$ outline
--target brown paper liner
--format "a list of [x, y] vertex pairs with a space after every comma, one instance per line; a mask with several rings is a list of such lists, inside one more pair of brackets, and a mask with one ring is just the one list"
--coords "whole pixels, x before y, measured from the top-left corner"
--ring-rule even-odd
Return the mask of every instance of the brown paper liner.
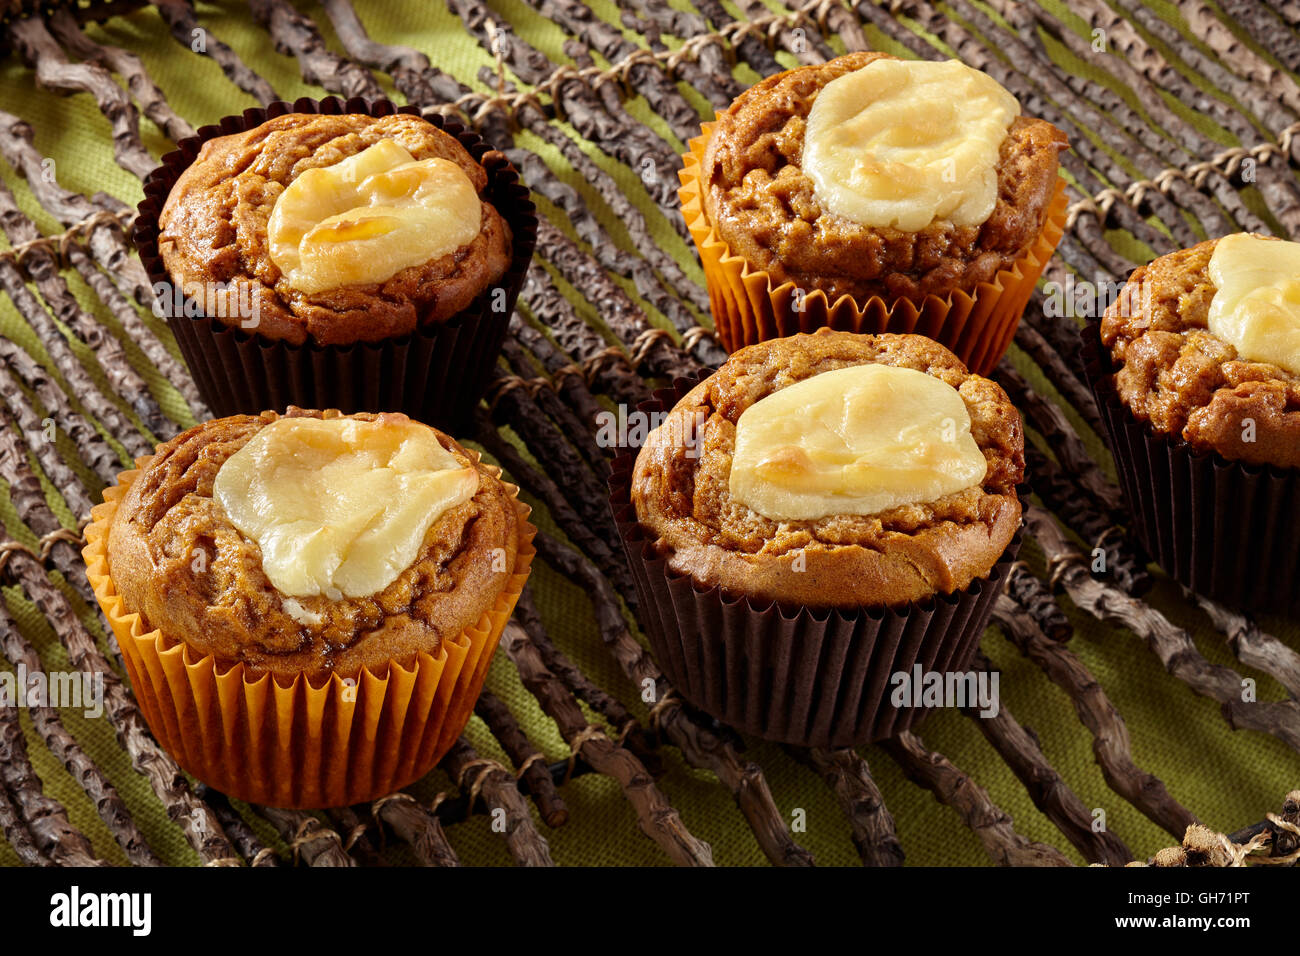
[[[897, 673], [964, 671], [968, 669], [1022, 540], [1020, 530], [989, 573], [964, 590], [896, 608], [870, 607], [846, 610], [752, 602], [748, 597], [701, 585], [689, 576], [674, 572], [636, 516], [629, 494], [636, 448], [619, 454], [612, 465], [610, 502], [633, 574], [643, 626], [656, 660], [680, 695], [701, 711], [745, 733], [783, 743], [820, 747], [856, 746], [884, 739], [917, 725], [928, 709], [892, 704], [890, 676]], [[669, 411], [704, 375], [678, 381], [637, 408], [647, 414]]]
[[946, 299], [929, 294], [919, 305], [904, 296], [888, 302], [876, 295], [862, 305], [846, 294], [832, 304], [823, 290], [814, 290], [803, 297], [803, 311], [794, 309], [797, 286], [792, 280], [777, 286], [768, 271], [754, 269], [720, 237], [704, 212], [700, 171], [709, 137], [716, 123], [704, 123], [702, 136], [691, 140], [679, 176], [682, 213], [699, 252], [709, 288], [712, 315], [721, 344], [729, 352], [756, 343], [825, 327], [860, 333], [915, 333], [929, 336], [954, 352], [972, 372], [987, 376], [1012, 342], [1018, 322], [1039, 277], [1063, 235], [1067, 205], [1064, 180], [1058, 179], [1042, 231], [1028, 250], [1007, 270], [1000, 271], [991, 283], [981, 283], [972, 291], [954, 291]]
[[[201, 128], [196, 136], [183, 140], [146, 179], [132, 238], [152, 284], [172, 283], [158, 250], [158, 217], [177, 178], [191, 165], [206, 140], [243, 131], [286, 113], [365, 113], [376, 117], [398, 113], [418, 115], [458, 139], [490, 175], [486, 196], [512, 228], [513, 261], [504, 276], [481, 293], [466, 309], [443, 322], [426, 323], [410, 334], [380, 342], [325, 346], [310, 342], [297, 346], [237, 329], [214, 317], [177, 315], [170, 297], [161, 306], [203, 398], [215, 417], [289, 407], [337, 408], [346, 413], [361, 411], [398, 411], [453, 433], [468, 420], [489, 382], [536, 243], [537, 221], [534, 205], [509, 160], [453, 120], [409, 106], [397, 107], [387, 100], [325, 98], [273, 103]], [[504, 301], [494, 293], [497, 288], [505, 289]]]
[[287, 685], [266, 674], [252, 678], [241, 663], [230, 666], [145, 626], [139, 614], [130, 612], [117, 592], [107, 564], [107, 534], [120, 500], [152, 456], [137, 459], [137, 469], [121, 473], [118, 485], [105, 489], [104, 502], [93, 509], [83, 554], [93, 591], [118, 641], [137, 702], [153, 735], [186, 772], [227, 795], [263, 805], [298, 808], [341, 806], [369, 801], [415, 782], [436, 765], [468, 723], [501, 634], [528, 577], [535, 550], [528, 506], [515, 500], [521, 524], [518, 555], [506, 586], [494, 605], [471, 627], [443, 641], [436, 656], [422, 651], [411, 661], [392, 663], [385, 674], [363, 669], [351, 685], [335, 674], [317, 688], [300, 675]]
[[1114, 363], [1100, 340], [1100, 324], [1093, 320], [1082, 330], [1084, 368], [1101, 413], [1136, 537], [1169, 575], [1192, 590], [1227, 605], [1246, 610], [1300, 616], [1300, 534], [1300, 469], [1252, 465], [1227, 459], [1211, 451], [1198, 451], [1179, 437], [1157, 433], [1148, 423], [1140, 422], [1120, 398], [1113, 383]]

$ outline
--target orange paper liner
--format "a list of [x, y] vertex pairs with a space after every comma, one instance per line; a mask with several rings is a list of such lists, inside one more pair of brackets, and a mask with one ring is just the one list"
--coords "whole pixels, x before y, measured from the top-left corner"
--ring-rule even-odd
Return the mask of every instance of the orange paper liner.
[[1058, 178], [1044, 226], [1034, 243], [1009, 269], [998, 272], [992, 282], [980, 283], [973, 292], [956, 290], [945, 299], [934, 295], [926, 296], [919, 305], [904, 296], [888, 302], [876, 295], [861, 305], [847, 294], [831, 304], [823, 290], [814, 290], [803, 297], [803, 311], [794, 309], [797, 286], [792, 280], [777, 286], [768, 271], [754, 269], [720, 237], [704, 212], [700, 172], [707, 143], [716, 123], [704, 123], [701, 136], [691, 140], [679, 176], [682, 213], [700, 255], [707, 281], [715, 329], [724, 348], [729, 352], [756, 343], [825, 327], [860, 333], [922, 333], [948, 347], [976, 374], [988, 374], [1006, 351], [1039, 276], [1062, 238], [1066, 215], [1065, 181]]
[[152, 733], [186, 772], [225, 794], [254, 803], [293, 808], [341, 806], [369, 801], [413, 783], [435, 766], [468, 723], [501, 634], [528, 577], [535, 550], [532, 544], [535, 528], [526, 520], [531, 508], [515, 499], [521, 526], [517, 560], [502, 595], [475, 625], [442, 642], [436, 656], [423, 651], [407, 664], [392, 663], [384, 675], [363, 669], [351, 684], [334, 674], [316, 688], [301, 675], [286, 685], [267, 674], [252, 678], [242, 662], [223, 668], [212, 655], [200, 655], [183, 642], [165, 637], [160, 630], [146, 631], [140, 615], [127, 610], [107, 568], [107, 533], [122, 497], [152, 456], [145, 456], [103, 493], [105, 501], [93, 509], [83, 554], [93, 591], [120, 645], [135, 696]]

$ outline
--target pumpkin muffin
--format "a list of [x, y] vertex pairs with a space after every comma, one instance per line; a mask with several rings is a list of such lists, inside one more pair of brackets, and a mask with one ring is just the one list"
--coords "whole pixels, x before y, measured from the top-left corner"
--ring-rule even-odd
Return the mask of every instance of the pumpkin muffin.
[[[1046, 121], [1021, 115], [1013, 97], [1003, 104], [1009, 122], [997, 147], [992, 207], [955, 222], [939, 213], [921, 223], [914, 214], [895, 225], [867, 225], [827, 208], [813, 176], [803, 167], [810, 118], [819, 95], [831, 82], [861, 70], [865, 78], [879, 61], [910, 63], [879, 52], [861, 52], [770, 76], [743, 93], [719, 119], [703, 159], [704, 209], [724, 240], [755, 267], [770, 272], [778, 283], [790, 280], [807, 289], [822, 288], [832, 300], [848, 294], [864, 302], [873, 296], [921, 298], [930, 293], [940, 296], [990, 280], [1024, 254], [1043, 229], [1058, 176], [1058, 153], [1068, 145], [1064, 134]], [[960, 114], [965, 106], [959, 101], [951, 105]]]
[[[672, 569], [701, 583], [762, 600], [827, 607], [893, 606], [963, 589], [988, 571], [1007, 548], [1021, 520], [1016, 489], [1024, 477], [1023, 436], [1019, 414], [998, 384], [970, 373], [949, 351], [925, 337], [887, 334], [871, 336], [825, 331], [743, 348], [677, 403], [663, 426], [651, 433], [638, 456], [631, 493], [639, 520], [655, 536]], [[925, 373], [951, 392], [954, 406], [969, 417], [969, 435], [978, 454], [979, 479], [931, 500], [912, 500], [859, 514], [857, 501], [845, 495], [837, 506], [847, 510], [801, 517], [769, 516], [737, 500], [732, 472], [745, 413], [760, 402], [793, 385], [836, 370], [869, 365]], [[694, 443], [679, 439], [694, 430]], [[914, 475], [899, 475], [921, 487]], [[815, 427], [804, 417], [798, 427]]]
[[1300, 597], [1293, 585], [1300, 565], [1300, 407], [1300, 244], [1252, 234], [1233, 234], [1166, 255], [1136, 270], [1102, 318], [1084, 329], [1085, 366], [1101, 412], [1137, 538], [1171, 576], [1194, 591], [1238, 608], [1294, 615], [1300, 612]]
[[[489, 175], [457, 139], [418, 116], [400, 114], [377, 117], [361, 114], [330, 115], [289, 113], [239, 133], [208, 140], [172, 188], [159, 217], [158, 251], [174, 282], [183, 287], [193, 283], [249, 285], [244, 297], [260, 305], [259, 335], [292, 343], [345, 344], [407, 334], [423, 323], [443, 321], [467, 306], [479, 293], [506, 274], [511, 258], [511, 231], [505, 220], [484, 196]], [[394, 206], [394, 193], [408, 186], [398, 178], [410, 178], [416, 192], [446, 195], [462, 190], [470, 208], [449, 204], [444, 214], [468, 212], [468, 228], [431, 249], [455, 243], [450, 250], [401, 268], [394, 253], [405, 245], [418, 245], [424, 222], [400, 226], [403, 210], [419, 208]], [[331, 255], [329, 234], [341, 257], [344, 246], [356, 246], [354, 257], [317, 277], [291, 246], [314, 243], [322, 260]], [[388, 231], [349, 239], [343, 229], [377, 222]], [[355, 196], [343, 187], [350, 175], [360, 188], [368, 176], [377, 177], [372, 189], [357, 188]], [[357, 157], [378, 147], [370, 161], [358, 166]], [[322, 171], [339, 171], [339, 181], [326, 180]], [[323, 220], [342, 215], [332, 232]], [[241, 316], [231, 314], [218, 316], [235, 325]], [[369, 214], [370, 208], [384, 210], [384, 219]]]
[[1101, 324], [1101, 339], [1117, 366], [1114, 383], [1121, 400], [1138, 420], [1148, 423], [1157, 432], [1180, 438], [1197, 450], [1215, 452], [1230, 460], [1300, 469], [1300, 367], [1284, 368], [1285, 354], [1266, 348], [1270, 337], [1284, 350], [1288, 345], [1277, 329], [1261, 329], [1257, 336], [1264, 351], [1239, 351], [1238, 345], [1216, 333], [1211, 325], [1211, 310], [1220, 291], [1211, 275], [1211, 264], [1221, 243], [1240, 246], [1229, 267], [1240, 273], [1274, 247], [1300, 247], [1271, 237], [1242, 234], [1213, 240], [1163, 256], [1133, 271], [1122, 295], [1108, 307]]
[[[250, 674], [305, 675], [314, 682], [332, 673], [353, 678], [362, 667], [380, 671], [391, 661], [411, 660], [418, 652], [436, 654], [444, 635], [456, 635], [476, 623], [508, 583], [502, 568], [514, 568], [523, 528], [508, 487], [451, 438], [396, 413], [343, 415], [290, 409], [286, 415], [241, 416], [204, 423], [163, 444], [120, 502], [108, 539], [108, 567], [128, 608], [141, 614], [146, 627], [157, 628], [226, 664], [243, 663]], [[364, 519], [378, 527], [371, 552], [407, 521], [427, 526], [420, 538], [403, 538], [405, 562], [374, 553], [384, 572], [347, 586], [329, 568], [341, 549], [366, 545], [366, 532], [355, 527]], [[300, 460], [282, 465], [283, 478], [265, 477], [279, 456], [313, 453], [311, 467], [340, 470], [342, 457], [391, 476], [394, 480], [372, 485], [373, 473], [355, 475], [359, 517], [305, 498], [315, 493], [342, 495], [332, 484], [306, 485], [306, 463]], [[448, 498], [419, 472], [407, 482], [395, 466], [402, 454], [418, 450], [447, 472]], [[350, 539], [319, 557], [319, 569], [299, 568], [312, 554], [307, 544], [327, 533]], [[268, 574], [268, 554], [249, 532], [259, 530], [276, 548], [276, 570]], [[431, 521], [420, 511], [427, 503], [451, 504]], [[389, 502], [374, 496], [388, 488], [408, 499]], [[308, 535], [298, 526], [315, 520], [318, 526]], [[430, 447], [407, 450], [406, 444], [422, 440]], [[307, 420], [327, 425], [301, 431]]]
[[[1021, 312], [1025, 282], [1030, 289], [1058, 240], [1064, 200], [1058, 176], [1058, 155], [1068, 145], [1063, 133], [1044, 120], [1021, 115], [1017, 99], [988, 76], [958, 62], [910, 61], [875, 52], [861, 52], [770, 76], [743, 93], [694, 144], [684, 176], [683, 203], [712, 282], [731, 287], [715, 303], [724, 314], [718, 329], [730, 349], [823, 325], [862, 332], [916, 331], [916, 313], [928, 296], [945, 301], [958, 312], [931, 333], [970, 364], [985, 368], [987, 353], [1002, 343], [1002, 325]], [[900, 313], [887, 322], [863, 315], [874, 300]], [[998, 340], [986, 346], [968, 326], [968, 318]], [[954, 293], [973, 298], [983, 293], [982, 308], [951, 300]], [[770, 310], [759, 295], [759, 277], [769, 282]], [[998, 308], [990, 284], [1012, 297]], [[788, 298], [777, 291], [788, 283], [798, 292]], [[738, 268], [717, 272], [717, 266], [732, 259]], [[816, 320], [805, 314], [815, 298]]]
[[206, 402], [219, 417], [290, 405], [358, 411], [401, 411], [453, 431], [467, 419], [488, 383], [536, 240], [536, 211], [505, 156], [453, 121], [389, 103], [331, 99], [274, 105], [203, 127], [148, 177], [133, 236], [156, 293], [155, 312], [168, 320]]
[[1018, 546], [1021, 506], [1016, 488], [1025, 475], [1021, 416], [996, 384], [972, 373], [946, 349], [921, 335], [859, 335], [825, 329], [740, 349], [706, 380], [677, 385], [675, 404], [657, 400], [641, 410], [664, 417], [642, 447], [615, 460], [611, 500], [647, 616], [647, 633], [661, 665], [688, 700], [720, 720], [769, 739], [815, 746], [850, 746], [893, 734], [918, 719], [922, 708], [890, 703], [890, 679], [910, 670], [960, 670], [968, 664]]
[[529, 572], [533, 531], [515, 488], [448, 436], [397, 413], [347, 415], [291, 408], [283, 415], [238, 416], [207, 422], [176, 436], [108, 491], [87, 533], [87, 572], [123, 651], [134, 689], [152, 731], [187, 771], [225, 792], [272, 805], [329, 806], [377, 797], [418, 778], [437, 761], [468, 721], [499, 637]]

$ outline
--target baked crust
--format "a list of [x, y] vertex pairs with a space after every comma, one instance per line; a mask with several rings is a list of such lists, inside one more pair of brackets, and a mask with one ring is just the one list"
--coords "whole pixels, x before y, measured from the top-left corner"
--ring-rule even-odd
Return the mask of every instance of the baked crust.
[[[1113, 379], [1120, 398], [1136, 417], [1160, 433], [1182, 438], [1199, 451], [1215, 451], [1226, 459], [1300, 469], [1300, 377], [1274, 364], [1242, 360], [1234, 346], [1208, 331], [1208, 311], [1216, 290], [1207, 270], [1218, 239], [1212, 240], [1158, 258], [1134, 271], [1117, 299], [1107, 308], [1101, 323], [1101, 338], [1118, 367]], [[1245, 419], [1254, 420], [1254, 442], [1246, 441]]]
[[983, 225], [960, 227], [939, 219], [916, 233], [869, 227], [821, 210], [811, 180], [801, 168], [806, 119], [819, 91], [829, 82], [889, 54], [862, 52], [769, 76], [742, 94], [720, 117], [707, 145], [701, 169], [704, 211], [722, 239], [754, 269], [768, 271], [778, 285], [790, 280], [806, 290], [823, 289], [832, 303], [845, 294], [862, 303], [873, 296], [919, 300], [929, 293], [942, 297], [957, 289], [970, 290], [1008, 268], [1029, 249], [1043, 228], [1056, 182], [1059, 152], [1068, 146], [1065, 135], [1046, 121], [1018, 116], [1000, 147], [997, 202]]
[[[969, 372], [950, 351], [922, 335], [861, 335], [824, 329], [749, 346], [734, 353], [718, 371], [687, 394], [647, 439], [634, 464], [631, 495], [638, 518], [674, 571], [689, 575], [702, 586], [716, 586], [757, 601], [823, 607], [895, 606], [962, 589], [991, 569], [1011, 541], [1020, 522], [1021, 508], [1015, 489], [1024, 477], [1023, 434], [1020, 416], [998, 384]], [[750, 405], [778, 390], [822, 372], [870, 362], [925, 371], [957, 389], [970, 413], [973, 435], [989, 466], [982, 485], [927, 502], [898, 507], [873, 515], [840, 515], [805, 521], [772, 521], [731, 498], [728, 486], [737, 419]], [[685, 436], [696, 435], [696, 454], [692, 454]]]
[[[480, 466], [481, 485], [472, 499], [442, 515], [433, 523], [414, 562], [383, 590], [367, 597], [332, 601], [323, 596], [294, 598], [307, 612], [321, 615], [321, 624], [304, 624], [285, 609], [284, 599], [265, 576], [259, 546], [239, 533], [212, 496], [213, 481], [222, 464], [264, 427], [282, 416], [266, 411], [259, 416], [236, 416], [204, 423], [164, 443], [121, 500], [108, 535], [107, 556], [110, 575], [129, 612], [140, 612], [145, 630], [159, 628], [171, 640], [182, 641], [200, 655], [214, 654], [224, 666], [243, 662], [253, 676], [268, 672], [288, 679], [304, 673], [313, 682], [333, 673], [352, 678], [364, 667], [383, 674], [391, 661], [410, 662], [418, 651], [436, 654], [442, 641], [475, 624], [505, 588], [516, 560], [520, 527], [515, 502], [501, 481]], [[456, 441], [439, 432], [439, 441], [463, 464], [474, 460]], [[284, 417], [338, 418], [338, 411], [306, 411], [291, 407]], [[397, 414], [365, 414], [346, 416], [364, 421], [407, 418]]]
[[[159, 251], [169, 276], [184, 289], [188, 283], [236, 283], [248, 303], [260, 296], [257, 335], [298, 345], [310, 340], [326, 346], [370, 342], [406, 335], [422, 324], [445, 321], [468, 307], [476, 296], [507, 273], [512, 257], [510, 228], [497, 210], [484, 199], [480, 232], [472, 242], [445, 256], [400, 271], [382, 283], [343, 287], [309, 295], [292, 288], [269, 256], [266, 227], [275, 201], [291, 181], [307, 169], [332, 165], [386, 138], [393, 138], [419, 160], [442, 157], [461, 166], [481, 197], [488, 183], [487, 172], [456, 139], [419, 117], [402, 113], [378, 118], [362, 114], [329, 115], [290, 113], [246, 131], [209, 140], [174, 185], [159, 216]], [[218, 319], [238, 328], [239, 315]]]

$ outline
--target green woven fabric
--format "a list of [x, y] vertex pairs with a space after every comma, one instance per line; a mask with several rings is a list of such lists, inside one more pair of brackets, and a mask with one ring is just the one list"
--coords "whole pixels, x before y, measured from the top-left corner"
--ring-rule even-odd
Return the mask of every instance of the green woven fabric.
[[[1271, 736], [1230, 730], [1216, 705], [1172, 678], [1134, 634], [1102, 625], [1064, 602], [1078, 632], [1071, 644], [1128, 722], [1136, 763], [1163, 779], [1172, 795], [1214, 828], [1229, 831], [1259, 819], [1300, 781], [1300, 758]], [[1104, 808], [1109, 826], [1141, 858], [1174, 841], [1108, 788], [1092, 758], [1092, 738], [1075, 717], [1070, 701], [991, 627], [982, 645], [1001, 675], [1002, 705], [1037, 733], [1047, 756], [1088, 807]], [[100, 189], [134, 204], [141, 195], [140, 183], [112, 161], [109, 126], [88, 95], [62, 97], [37, 88], [33, 72], [11, 56], [0, 64], [0, 108], [31, 121], [41, 153], [53, 159], [61, 185], [86, 194]], [[256, 104], [229, 82], [211, 60], [196, 56], [172, 39], [155, 13], [144, 11], [89, 29], [91, 37], [136, 51], [178, 112], [197, 127]], [[569, 782], [561, 791], [572, 812], [567, 826], [543, 832], [560, 864], [665, 864], [666, 857], [637, 828], [635, 815], [614, 781], [592, 774]], [[910, 865], [980, 865], [989, 861], [975, 834], [927, 792], [907, 781], [883, 751], [863, 749], [892, 814]], [[1061, 847], [1076, 863], [1083, 861], [1041, 813], [971, 720], [949, 711], [932, 715], [920, 729], [921, 739], [975, 777], [1025, 836]], [[479, 90], [476, 71], [493, 61], [442, 4], [403, 0], [356, 5], [374, 39], [411, 45], [427, 53], [435, 64]], [[731, 797], [709, 773], [690, 769], [672, 747], [661, 749], [667, 772], [658, 782], [691, 831], [712, 846], [719, 864], [757, 864], [765, 861]], [[857, 863], [845, 818], [824, 783], [774, 746], [753, 741], [748, 752], [764, 769], [781, 812], [805, 811], [806, 831], [793, 834], [824, 865]], [[533, 576], [534, 591], [557, 645], [597, 682], [646, 717], [646, 707], [598, 639], [587, 595], [541, 564]], [[65, 710], [66, 724], [115, 784], [157, 853], [170, 864], [194, 864], [197, 858], [116, 741], [110, 723]], [[295, 59], [281, 55], [239, 2], [197, 3], [201, 23], [233, 48], [287, 99], [322, 93], [301, 81]], [[31, 756], [48, 793], [58, 799], [105, 859], [126, 862], [89, 800], [46, 748], [23, 713]], [[509, 705], [550, 760], [567, 758], [568, 748], [503, 654], [496, 656], [487, 686]], [[1206, 658], [1258, 679], [1261, 699], [1281, 699], [1282, 688], [1234, 660], [1220, 635], [1164, 581], [1148, 600], [1193, 634]], [[692, 252], [670, 227], [644, 192], [634, 172], [585, 143], [586, 151], [617, 180], [644, 212], [656, 239], [703, 282]], [[493, 11], [556, 62], [570, 62], [563, 52], [564, 32], [520, 0], [490, 0]], [[13, 586], [2, 590], [8, 607], [51, 671], [68, 669], [66, 655], [41, 613]], [[480, 817], [449, 828], [450, 840], [466, 864], [509, 864], [503, 839]], [[1061, 70], [1085, 73], [1142, 109], [1122, 82], [1073, 56], [1047, 37]], [[43, 362], [47, 358], [8, 298], [0, 300], [0, 334], [15, 339]], [[128, 350], [167, 413], [185, 422], [185, 404], [132, 347]], [[45, 233], [61, 231], [6, 165], [0, 174]], [[525, 133], [520, 143], [538, 152], [573, 185], [592, 195], [553, 150]], [[1236, 142], [1201, 113], [1171, 99], [1170, 106], [1225, 146]], [[0, 515], [10, 535], [30, 544], [33, 540], [0, 487]], [[477, 717], [466, 733], [484, 755], [505, 759]], [[1058, 398], [1032, 363], [1013, 350], [1013, 361], [1043, 394]], [[614, 237], [630, 248], [622, 225], [593, 196], [591, 206]], [[115, 323], [87, 288], [71, 283], [82, 304], [115, 329]], [[640, 99], [629, 103], [631, 113], [680, 146]], [[1268, 631], [1299, 644], [1300, 632], [1292, 621], [1263, 620]], [[324, 12], [316, 4], [299, 4], [341, 53]], [[1099, 439], [1070, 411], [1071, 419], [1099, 460], [1109, 463]], [[170, 149], [167, 138], [143, 120], [146, 145], [158, 155]], [[416, 789], [425, 798], [453, 784], [437, 770]], [[1043, 3], [1083, 36], [1089, 32], [1062, 2]], [[868, 39], [879, 48], [906, 56], [899, 46], [868, 27]], [[1116, 246], [1137, 257], [1147, 254], [1129, 235], [1116, 233]], [[607, 0], [590, 3], [598, 15], [618, 24], [618, 8]], [[1169, 3], [1153, 3], [1157, 13], [1191, 36]], [[75, 519], [51, 487], [50, 499], [68, 525]], [[13, 850], [0, 840], [0, 864], [16, 864]], [[1024, 557], [1041, 573], [1041, 555], [1031, 543]], [[255, 822], [262, 837], [279, 845], [266, 823]], [[589, 304], [579, 303], [583, 316], [599, 321]], [[540, 507], [539, 524], [553, 527]], [[88, 624], [94, 618], [77, 602]]]

